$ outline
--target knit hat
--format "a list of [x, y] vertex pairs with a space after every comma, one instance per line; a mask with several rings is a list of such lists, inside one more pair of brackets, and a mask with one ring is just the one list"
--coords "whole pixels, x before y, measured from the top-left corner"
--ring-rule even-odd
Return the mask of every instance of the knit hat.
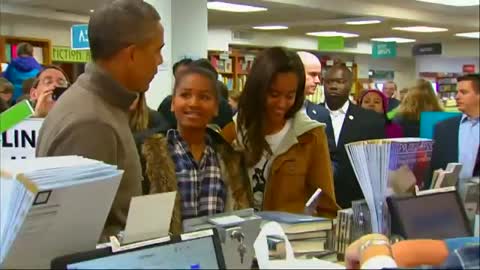
[[375, 93], [379, 95], [382, 99], [382, 103], [385, 115], [387, 113], [388, 109], [388, 99], [386, 95], [382, 92], [376, 89], [369, 89], [371, 90], [364, 91], [361, 96], [359, 100], [360, 107], [363, 102], [364, 97], [369, 93]]

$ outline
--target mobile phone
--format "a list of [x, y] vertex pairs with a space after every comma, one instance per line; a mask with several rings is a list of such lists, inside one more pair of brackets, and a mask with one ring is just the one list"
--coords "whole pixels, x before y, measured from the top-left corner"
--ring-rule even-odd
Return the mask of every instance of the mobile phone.
[[52, 96], [52, 100], [57, 101], [60, 96], [66, 91], [68, 87], [59, 87], [61, 86], [57, 87], [53, 90]]

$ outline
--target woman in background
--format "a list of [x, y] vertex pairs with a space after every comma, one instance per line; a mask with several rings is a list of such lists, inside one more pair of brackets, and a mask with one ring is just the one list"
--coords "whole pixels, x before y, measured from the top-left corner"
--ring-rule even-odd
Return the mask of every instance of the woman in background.
[[249, 169], [249, 175], [254, 196], [254, 206], [255, 210], [276, 211], [281, 211], [293, 213], [305, 213], [305, 204], [309, 198], [319, 187], [323, 190], [316, 208], [316, 215], [328, 217], [335, 217], [339, 208], [336, 204], [331, 165], [325, 129], [325, 125], [311, 119], [300, 111], [304, 102], [305, 71], [302, 62], [296, 53], [279, 47], [265, 49], [258, 55], [253, 64], [238, 104], [238, 113], [233, 122], [225, 127], [223, 131], [224, 137], [237, 149], [243, 152]]
[[388, 98], [381, 91], [374, 89], [363, 92], [359, 100], [359, 105], [363, 108], [368, 110], [372, 110], [380, 114], [384, 115], [386, 123], [385, 128], [385, 133], [387, 138], [399, 138], [403, 137], [403, 131], [400, 125], [397, 124], [388, 119], [386, 114], [388, 106]]
[[177, 128], [162, 131], [145, 140], [142, 151], [146, 162], [146, 173], [151, 184], [150, 193], [158, 193], [178, 191], [170, 229], [172, 233], [181, 233], [183, 220], [202, 216], [207, 216], [251, 207], [251, 195], [249, 183], [240, 155], [233, 150], [229, 144], [225, 142], [221, 135], [208, 127], [209, 123], [218, 113], [218, 104], [220, 96], [216, 88], [216, 79], [212, 72], [200, 67], [191, 66], [176, 79], [172, 98], [171, 108], [177, 120]]
[[434, 112], [443, 110], [432, 86], [427, 80], [420, 79], [414, 88], [410, 89], [398, 108], [398, 111], [393, 121], [401, 126], [404, 132], [404, 137], [420, 137], [420, 119], [421, 113], [430, 111]]

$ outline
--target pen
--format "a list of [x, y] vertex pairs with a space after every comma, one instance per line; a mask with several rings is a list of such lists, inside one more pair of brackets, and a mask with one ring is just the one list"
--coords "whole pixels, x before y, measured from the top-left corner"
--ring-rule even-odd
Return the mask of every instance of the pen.
[[322, 191], [319, 187], [309, 199], [305, 205], [305, 213], [309, 215], [313, 215], [315, 213], [316, 207], [318, 203]]

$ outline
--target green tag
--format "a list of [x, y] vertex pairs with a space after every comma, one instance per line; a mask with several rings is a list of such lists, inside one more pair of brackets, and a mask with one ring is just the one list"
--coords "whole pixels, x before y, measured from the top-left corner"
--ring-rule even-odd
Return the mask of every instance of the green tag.
[[52, 61], [59, 62], [83, 63], [86, 63], [91, 61], [91, 55], [90, 50], [72, 50], [71, 48], [67, 47], [58, 46], [54, 46], [52, 49]]
[[397, 55], [397, 43], [395, 42], [373, 42], [372, 45], [372, 57], [375, 58], [395, 58]]
[[333, 37], [318, 37], [318, 50], [337, 50], [344, 49], [344, 38], [340, 36], [335, 36]]
[[26, 119], [32, 116], [34, 112], [33, 108], [26, 99], [10, 108], [4, 112], [0, 114], [0, 133], [2, 133], [16, 125]]

